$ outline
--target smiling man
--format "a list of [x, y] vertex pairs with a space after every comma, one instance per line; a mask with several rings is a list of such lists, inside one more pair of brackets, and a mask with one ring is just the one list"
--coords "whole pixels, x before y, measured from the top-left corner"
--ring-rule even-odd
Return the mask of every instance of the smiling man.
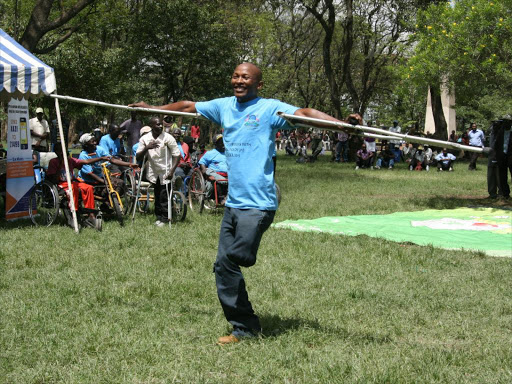
[[277, 116], [277, 111], [303, 116], [335, 121], [340, 121], [318, 110], [307, 108], [301, 109], [277, 100], [261, 98], [257, 95], [263, 86], [262, 71], [252, 63], [243, 63], [236, 67], [231, 78], [234, 96], [203, 102], [182, 101], [162, 106], [151, 106], [143, 102], [129, 105], [135, 107], [154, 108], [175, 111], [199, 113], [206, 118], [222, 127], [228, 168], [229, 185], [228, 196], [220, 231], [217, 258], [214, 267], [218, 296], [226, 318], [233, 327], [232, 334], [218, 338], [218, 344], [227, 344], [237, 342], [242, 338], [256, 336], [261, 330], [261, 326], [249, 300], [240, 266], [249, 267], [255, 264], [257, 253], [262, 236], [272, 223], [278, 205], [274, 181], [274, 168], [272, 158], [275, 138], [277, 130], [290, 129], [287, 121]]

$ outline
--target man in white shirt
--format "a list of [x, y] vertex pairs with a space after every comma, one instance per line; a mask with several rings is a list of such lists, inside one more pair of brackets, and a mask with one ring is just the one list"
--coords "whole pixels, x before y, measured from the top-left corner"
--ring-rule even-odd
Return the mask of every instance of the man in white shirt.
[[150, 119], [151, 134], [144, 135], [140, 138], [136, 156], [137, 162], [142, 162], [143, 158], [147, 155], [147, 171], [146, 176], [148, 181], [154, 185], [155, 213], [157, 219], [155, 223], [158, 227], [164, 227], [168, 221], [168, 198], [166, 184], [170, 183], [177, 167], [181, 156], [177, 143], [173, 136], [163, 131], [162, 123], [158, 117], [154, 117]]
[[50, 133], [49, 123], [43, 118], [44, 114], [44, 110], [40, 107], [36, 109], [36, 117], [29, 120], [29, 125], [31, 133], [32, 141], [32, 149], [41, 152], [47, 152], [47, 139]]
[[438, 171], [453, 171], [453, 163], [456, 159], [456, 158], [453, 154], [449, 153], [448, 154], [447, 148], [443, 148], [442, 152], [438, 154], [435, 158], [436, 162], [437, 160], [437, 165]]

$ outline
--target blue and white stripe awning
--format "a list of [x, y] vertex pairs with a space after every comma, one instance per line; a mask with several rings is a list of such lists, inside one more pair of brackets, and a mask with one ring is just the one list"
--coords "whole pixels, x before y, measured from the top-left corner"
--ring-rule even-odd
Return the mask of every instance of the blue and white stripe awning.
[[5, 100], [7, 96], [17, 98], [24, 97], [27, 99], [42, 94], [48, 95], [56, 90], [56, 82], [54, 69], [42, 62], [19, 44], [0, 28], [0, 97]]

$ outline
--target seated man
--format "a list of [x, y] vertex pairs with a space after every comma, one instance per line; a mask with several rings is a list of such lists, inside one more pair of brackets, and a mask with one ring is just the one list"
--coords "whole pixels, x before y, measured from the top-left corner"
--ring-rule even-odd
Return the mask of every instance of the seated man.
[[[131, 164], [113, 157], [102, 147], [97, 144], [96, 138], [92, 134], [86, 133], [81, 136], [79, 141], [82, 145], [83, 149], [79, 156], [79, 160], [95, 159], [101, 157], [107, 157], [112, 164], [122, 167], [130, 167], [136, 170], [140, 169], [137, 164]], [[104, 185], [103, 172], [101, 165], [96, 162], [92, 164], [87, 164], [83, 166], [79, 172], [79, 178], [83, 180], [85, 183], [93, 185]], [[113, 177], [112, 176], [111, 181], [114, 188], [119, 194], [123, 193], [124, 185], [123, 180]]]
[[[213, 184], [210, 179], [218, 180], [218, 184], [227, 185], [227, 166], [223, 136], [219, 134], [215, 136], [215, 148], [209, 151], [200, 159], [199, 163], [202, 173], [206, 175], [206, 196], [210, 196], [213, 190]], [[224, 204], [227, 197], [227, 193], [224, 193], [225, 196], [221, 204]]]
[[390, 146], [386, 144], [381, 151], [378, 158], [376, 166], [376, 169], [380, 169], [382, 167], [389, 167], [389, 169], [393, 169], [395, 160], [395, 155], [393, 151], [388, 147]]
[[179, 163], [174, 175], [179, 176], [183, 179], [185, 179], [185, 177], [190, 175], [192, 168], [190, 154], [190, 149], [188, 145], [181, 140], [182, 133], [181, 129], [176, 127], [172, 131], [172, 135], [176, 141], [179, 150], [181, 155]]
[[437, 161], [437, 165], [438, 171], [453, 171], [453, 163], [456, 159], [456, 158], [453, 154], [449, 153], [448, 154], [447, 148], [443, 148], [443, 151], [436, 156], [435, 159]]
[[368, 151], [365, 143], [363, 143], [361, 147], [362, 148], [358, 150], [356, 154], [356, 170], [360, 168], [370, 168], [373, 161], [374, 152]]
[[427, 158], [423, 149], [423, 146], [420, 145], [414, 154], [414, 155], [411, 160], [411, 162], [409, 166], [409, 171], [416, 170], [420, 170], [424, 169], [429, 172], [429, 166], [427, 162]]
[[[84, 160], [79, 160], [68, 156], [68, 163], [72, 184], [73, 197], [75, 209], [78, 209], [78, 191], [80, 191], [83, 201], [83, 205], [89, 212], [88, 217], [84, 223], [87, 226], [95, 228], [96, 224], [94, 193], [94, 189], [93, 186], [79, 181], [75, 178], [73, 172], [75, 168], [79, 169], [86, 165], [92, 164], [101, 161], [109, 161], [107, 156], [91, 158]], [[61, 145], [56, 145], [53, 151], [57, 154], [57, 158], [50, 160], [46, 175], [50, 181], [67, 191], [68, 187], [62, 149]]]

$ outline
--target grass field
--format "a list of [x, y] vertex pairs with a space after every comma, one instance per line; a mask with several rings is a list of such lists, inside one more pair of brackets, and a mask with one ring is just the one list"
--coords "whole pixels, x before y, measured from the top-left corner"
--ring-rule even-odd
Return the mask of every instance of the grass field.
[[[0, 383], [422, 383], [512, 383], [512, 259], [486, 257], [482, 253], [445, 250], [384, 241], [363, 236], [353, 237], [295, 232], [270, 228], [264, 237], [255, 267], [244, 270], [250, 296], [264, 328], [261, 338], [223, 347], [215, 345], [217, 338], [230, 332], [217, 300], [212, 265], [215, 258], [220, 215], [190, 215], [185, 222], [174, 226], [172, 230], [152, 226], [155, 217], [138, 215], [134, 224], [128, 223], [122, 228], [116, 221], [105, 222], [102, 234], [86, 228], [77, 236], [67, 227], [36, 228], [24, 223], [0, 223]], [[402, 163], [394, 170], [354, 170], [354, 164], [331, 164], [326, 157], [313, 164], [295, 164], [294, 159], [279, 155], [277, 176], [284, 198], [274, 221], [342, 215], [380, 214], [416, 210], [488, 205], [483, 158], [476, 173], [467, 171], [467, 164], [457, 164], [453, 173], [408, 172]]]

